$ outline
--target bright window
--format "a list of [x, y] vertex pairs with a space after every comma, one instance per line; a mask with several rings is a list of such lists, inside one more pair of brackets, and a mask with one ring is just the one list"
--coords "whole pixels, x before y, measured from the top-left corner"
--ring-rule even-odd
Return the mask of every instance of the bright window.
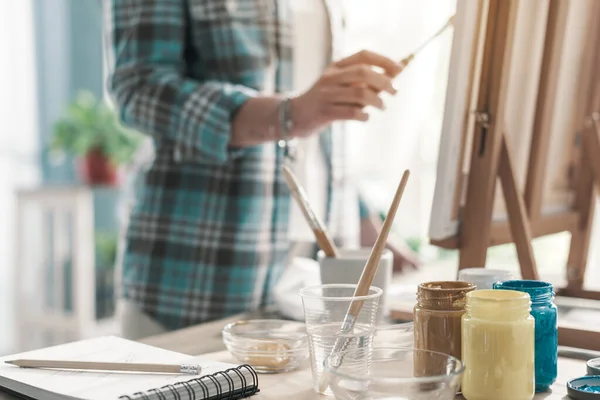
[[[40, 147], [39, 142], [37, 114], [36, 69], [34, 39], [33, 0], [20, 0], [18, 1], [0, 1], [0, 165], [0, 314], [10, 322], [13, 314], [14, 301], [12, 289], [14, 268], [15, 246], [14, 238], [15, 190], [24, 186], [39, 182], [38, 160]], [[7, 329], [0, 330], [0, 355], [12, 341], [12, 324], [6, 324]]]

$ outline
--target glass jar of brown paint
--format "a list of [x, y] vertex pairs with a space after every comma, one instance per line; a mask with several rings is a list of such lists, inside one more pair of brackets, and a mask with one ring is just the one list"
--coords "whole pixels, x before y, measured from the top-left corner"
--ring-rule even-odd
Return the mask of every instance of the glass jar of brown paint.
[[[419, 285], [417, 293], [417, 303], [413, 310], [414, 322], [414, 342], [415, 348], [443, 353], [461, 359], [461, 319], [465, 311], [466, 299], [466, 294], [476, 288], [476, 284], [460, 281], [441, 281], [437, 282], [427, 282]], [[415, 359], [415, 372], [421, 376], [427, 376], [437, 367], [428, 364], [429, 362], [417, 352]]]

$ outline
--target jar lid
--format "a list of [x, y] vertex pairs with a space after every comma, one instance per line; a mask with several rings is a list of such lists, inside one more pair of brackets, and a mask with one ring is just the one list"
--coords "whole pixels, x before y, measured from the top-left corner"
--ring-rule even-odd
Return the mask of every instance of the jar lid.
[[496, 278], [499, 280], [504, 280], [511, 279], [512, 275], [509, 271], [500, 269], [480, 268], [466, 268], [459, 271], [459, 277], [463, 279], [465, 278], [474, 279], [481, 278], [485, 279], [490, 278]]
[[573, 379], [567, 382], [567, 391], [570, 398], [577, 400], [600, 400], [600, 376], [596, 375], [586, 376]]
[[600, 375], [600, 358], [595, 358], [587, 361], [587, 374], [590, 375]]

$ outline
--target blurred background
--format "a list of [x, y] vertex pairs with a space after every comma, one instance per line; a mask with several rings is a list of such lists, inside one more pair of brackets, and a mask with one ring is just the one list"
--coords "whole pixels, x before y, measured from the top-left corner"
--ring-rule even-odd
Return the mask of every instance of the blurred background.
[[[117, 123], [106, 99], [101, 0], [2, 0], [0, 4], [0, 315], [0, 354], [8, 354], [24, 347], [31, 348], [85, 336], [119, 332], [114, 317], [114, 270], [121, 224], [128, 198], [128, 170], [135, 168], [135, 160], [143, 150], [143, 136], [125, 129]], [[436, 166], [452, 33], [448, 32], [431, 44], [397, 80], [399, 95], [389, 101], [386, 113], [377, 113], [367, 124], [351, 124], [353, 161], [351, 165], [372, 206], [384, 212], [403, 168], [410, 168], [412, 173], [411, 190], [407, 191], [395, 229], [421, 257], [427, 269], [438, 269], [440, 279], [455, 277], [458, 253], [429, 246], [427, 234], [435, 181]], [[377, 51], [396, 59], [404, 57], [441, 26], [454, 11], [455, 0], [379, 0], [375, 2], [344, 0], [347, 4], [347, 52], [365, 48]], [[534, 247], [541, 277], [558, 284], [563, 281], [570, 235], [566, 233], [535, 240]], [[513, 244], [489, 249], [488, 266], [519, 271]], [[586, 281], [589, 286], [600, 286], [600, 261], [597, 253], [598, 229], [594, 229]], [[418, 271], [397, 277], [399, 285], [418, 281]], [[69, 332], [58, 340], [51, 332], [65, 329]], [[38, 328], [48, 328], [49, 334], [37, 335]], [[42, 319], [34, 310], [48, 310]]]

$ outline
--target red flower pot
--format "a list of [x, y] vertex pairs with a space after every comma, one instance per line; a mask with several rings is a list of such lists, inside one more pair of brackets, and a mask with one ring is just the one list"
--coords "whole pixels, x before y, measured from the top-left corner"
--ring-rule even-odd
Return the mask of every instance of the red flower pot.
[[85, 156], [79, 159], [78, 164], [78, 171], [81, 178], [86, 184], [91, 185], [118, 186], [119, 181], [119, 175], [117, 167], [113, 165], [106, 155], [103, 152], [101, 148], [94, 148], [88, 152]]

